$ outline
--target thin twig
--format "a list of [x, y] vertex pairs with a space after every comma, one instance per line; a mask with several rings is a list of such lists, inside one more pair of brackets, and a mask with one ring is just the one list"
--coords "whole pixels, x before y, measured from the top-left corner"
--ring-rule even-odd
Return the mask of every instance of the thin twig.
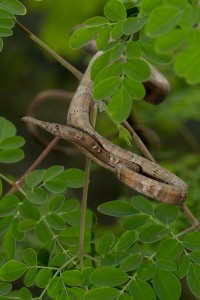
[[31, 32], [19, 22], [17, 21], [16, 20], [16, 24], [19, 29], [23, 32], [32, 40], [46, 52], [50, 55], [63, 66], [73, 74], [76, 78], [80, 80], [82, 78], [83, 74], [78, 70], [74, 67], [62, 57], [56, 52], [48, 46]]
[[33, 163], [22, 176], [19, 180], [20, 181], [15, 182], [13, 186], [8, 193], [9, 194], [11, 194], [17, 191], [21, 186], [24, 182], [26, 176], [36, 168], [43, 160], [57, 143], [60, 139], [59, 137], [54, 137], [54, 138], [49, 144], [38, 157]]
[[184, 213], [190, 221], [195, 228], [199, 231], [200, 231], [200, 222], [198, 220], [193, 214], [188, 207], [184, 204], [180, 205], [180, 207], [183, 211]]
[[[83, 259], [85, 254], [84, 251], [84, 240], [85, 226], [86, 214], [87, 206], [88, 192], [90, 177], [90, 172], [91, 160], [87, 158], [86, 159], [85, 165], [84, 184], [82, 198], [81, 216], [80, 225], [79, 247], [80, 265], [81, 269], [85, 268], [84, 267], [84, 264]], [[96, 127], [95, 126], [97, 117], [97, 108], [94, 104], [92, 108], [91, 107], [90, 119], [92, 126]]]
[[141, 139], [137, 134], [130, 124], [126, 121], [124, 122], [123, 123], [123, 124], [128, 130], [131, 134], [136, 144], [139, 149], [143, 154], [146, 158], [154, 162], [155, 162], [155, 160], [145, 145]]

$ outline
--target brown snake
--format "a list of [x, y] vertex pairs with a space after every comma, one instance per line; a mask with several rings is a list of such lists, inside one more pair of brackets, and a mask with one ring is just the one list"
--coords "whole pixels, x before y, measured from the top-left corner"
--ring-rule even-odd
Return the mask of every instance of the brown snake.
[[[154, 162], [128, 151], [123, 149], [109, 141], [97, 133], [90, 123], [90, 109], [92, 101], [92, 82], [90, 78], [90, 74], [91, 66], [96, 57], [100, 55], [98, 52], [93, 58], [88, 67], [78, 87], [70, 104], [67, 119], [67, 126], [54, 123], [45, 122], [29, 117], [24, 117], [22, 120], [26, 122], [40, 127], [51, 133], [75, 144], [86, 156], [100, 165], [116, 174], [119, 180], [131, 188], [153, 199], [173, 205], [179, 205], [185, 200], [187, 193], [187, 185], [177, 176]], [[153, 80], [150, 84], [156, 84], [156, 76]]]

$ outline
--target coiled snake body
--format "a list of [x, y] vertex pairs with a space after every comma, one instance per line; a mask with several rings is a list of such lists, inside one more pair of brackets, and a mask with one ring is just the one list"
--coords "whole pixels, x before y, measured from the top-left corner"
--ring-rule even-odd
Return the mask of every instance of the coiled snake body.
[[[90, 76], [90, 70], [93, 62], [99, 54], [98, 52], [93, 58], [88, 67], [78, 87], [70, 104], [67, 119], [67, 126], [55, 123], [44, 122], [30, 117], [24, 117], [22, 121], [38, 126], [55, 135], [72, 142], [88, 157], [105, 168], [113, 172], [117, 175], [118, 179], [131, 188], [146, 196], [159, 201], [174, 205], [179, 205], [185, 200], [187, 193], [187, 186], [181, 179], [174, 174], [163, 168], [158, 164], [124, 149], [112, 143], [97, 133], [90, 123], [90, 109], [92, 101], [92, 82]], [[155, 85], [157, 80], [154, 75], [154, 81], [149, 83]]]

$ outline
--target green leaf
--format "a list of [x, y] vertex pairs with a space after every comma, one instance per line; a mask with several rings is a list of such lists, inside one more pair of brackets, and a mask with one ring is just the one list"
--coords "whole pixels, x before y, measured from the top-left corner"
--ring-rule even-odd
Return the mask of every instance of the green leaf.
[[159, 240], [165, 236], [169, 233], [169, 229], [161, 225], [155, 224], [156, 225], [151, 225], [151, 226], [143, 230], [141, 234], [140, 235], [140, 240], [144, 242], [149, 243], [154, 242]]
[[56, 213], [50, 213], [50, 214], [46, 216], [46, 221], [49, 226], [57, 230], [61, 230], [65, 228], [66, 226], [65, 222], [61, 216], [60, 216]]
[[125, 77], [123, 80], [122, 84], [123, 88], [127, 90], [131, 95], [134, 100], [142, 100], [145, 96], [146, 91], [142, 83], [137, 81], [132, 80], [129, 78]]
[[100, 82], [106, 78], [113, 77], [113, 76], [117, 76], [117, 77], [121, 75], [122, 71], [122, 62], [115, 62], [111, 64], [110, 64], [101, 70], [96, 77], [94, 81], [94, 86], [95, 86]]
[[0, 282], [0, 296], [2, 296], [8, 294], [12, 289], [12, 285], [10, 283], [6, 282]]
[[62, 279], [66, 285], [73, 286], [81, 285], [83, 283], [84, 279], [84, 277], [80, 271], [76, 270], [68, 270], [70, 271], [66, 271], [62, 273]]
[[24, 233], [20, 232], [18, 229], [18, 225], [20, 221], [19, 220], [16, 216], [15, 219], [14, 217], [11, 223], [11, 228], [10, 226], [11, 232], [12, 234], [15, 239], [21, 241], [24, 237]]
[[11, 29], [7, 28], [1, 28], [0, 26], [0, 37], [3, 37], [12, 36], [13, 33]]
[[5, 254], [6, 257], [10, 259], [15, 257], [15, 252], [16, 244], [15, 239], [12, 234], [11, 229], [7, 230], [7, 231], [3, 237], [3, 247]]
[[142, 29], [146, 22], [146, 18], [142, 17], [138, 18], [139, 17], [131, 17], [124, 21], [124, 22], [122, 26], [122, 30], [124, 34], [129, 35], [133, 34], [137, 32]]
[[60, 194], [58, 195], [54, 195], [50, 200], [48, 210], [51, 212], [56, 212], [60, 211], [60, 209], [64, 203], [65, 199], [64, 195]]
[[103, 266], [105, 267], [100, 267], [92, 272], [90, 276], [90, 282], [98, 286], [108, 286], [112, 287], [121, 285], [125, 283], [129, 278], [128, 274], [127, 274], [121, 270], [115, 267], [109, 266]]
[[147, 81], [149, 78], [151, 73], [148, 64], [144, 61], [138, 58], [134, 58], [124, 63], [124, 71], [127, 77], [130, 77], [130, 79], [138, 81]]
[[134, 281], [130, 283], [129, 288], [130, 294], [132, 295], [133, 299], [137, 299], [144, 300], [148, 299], [149, 300], [156, 300], [156, 296], [153, 289], [152, 288], [148, 283], [144, 281], [139, 279], [135, 279]]
[[45, 182], [44, 186], [49, 192], [56, 193], [61, 193], [65, 191], [67, 187], [67, 185], [63, 179], [57, 178], [56, 179], [52, 179]]
[[195, 67], [200, 64], [200, 48], [198, 47], [193, 47], [195, 48], [188, 49], [178, 54], [175, 62], [174, 67], [175, 72], [178, 76], [183, 77], [185, 78], [188, 84], [196, 84], [200, 82], [200, 69]]
[[16, 210], [17, 209], [19, 204], [19, 200], [17, 196], [13, 195], [8, 195], [4, 197], [3, 197], [0, 202], [0, 217], [4, 217], [6, 216], [13, 215], [13, 214]]
[[[80, 226], [81, 212], [81, 210], [75, 210], [77, 211], [68, 212], [63, 214], [63, 217], [65, 221], [69, 224], [73, 226]], [[86, 210], [85, 225], [86, 228], [91, 228], [96, 225], [96, 217], [92, 211], [88, 210]]]
[[67, 182], [67, 186], [71, 188], [79, 188], [83, 187], [84, 183], [84, 171], [74, 168], [70, 168], [72, 169], [68, 169], [63, 172], [63, 180], [64, 178]]
[[132, 216], [130, 215], [137, 214], [137, 210], [133, 208], [131, 204], [127, 202], [120, 200], [114, 200], [102, 204], [98, 207], [98, 211], [106, 215], [117, 217]]
[[37, 223], [35, 220], [31, 219], [25, 219], [18, 223], [17, 229], [22, 232], [26, 232], [30, 231], [36, 227]]
[[111, 36], [113, 40], [118, 40], [123, 34], [122, 28], [124, 21], [125, 20], [120, 20], [120, 21], [114, 24], [112, 29], [111, 32]]
[[40, 222], [39, 225], [38, 223], [35, 229], [35, 234], [38, 240], [44, 244], [45, 243], [52, 239], [52, 235], [50, 231], [49, 230], [48, 226], [44, 222]]
[[0, 16], [0, 27], [3, 28], [10, 28], [14, 27], [15, 23], [12, 19], [3, 17]]
[[175, 271], [177, 270], [177, 266], [175, 262], [167, 259], [158, 259], [156, 262], [158, 268], [163, 270], [170, 271]]
[[109, 19], [112, 21], [118, 21], [126, 18], [126, 10], [124, 6], [120, 1], [116, 0], [109, 0], [106, 4], [104, 8], [104, 15]]
[[121, 296], [117, 299], [120, 300], [132, 300], [132, 297], [125, 293], [121, 294]]
[[190, 250], [197, 251], [195, 250], [200, 250], [200, 232], [190, 232], [186, 234], [185, 234], [183, 238], [183, 246], [188, 249]]
[[110, 287], [100, 287], [98, 288], [94, 288], [90, 290], [85, 294], [84, 299], [87, 300], [100, 300], [104, 299], [109, 300], [113, 300], [117, 298], [120, 294], [120, 291], [118, 289]]
[[1, 218], [0, 221], [0, 234], [1, 234], [9, 227], [11, 222], [12, 222], [13, 216], [9, 216], [7, 217]]
[[106, 51], [97, 58], [92, 65], [91, 70], [91, 79], [94, 81], [96, 77], [99, 73], [103, 69], [110, 63], [110, 59], [111, 51]]
[[183, 251], [183, 248], [182, 243], [181, 243], [176, 239], [169, 239], [162, 241], [159, 246], [157, 250], [156, 255], [157, 259], [164, 259], [175, 260], [179, 258]]
[[154, 213], [158, 220], [167, 225], [168, 225], [174, 222], [177, 218], [180, 212], [178, 207], [176, 206], [169, 205], [164, 203], [161, 203], [157, 205], [154, 211]]
[[135, 215], [132, 217], [128, 218], [127, 217], [123, 223], [123, 229], [129, 231], [127, 230], [132, 230], [137, 229], [141, 227], [149, 221], [149, 216], [147, 215], [141, 215], [137, 214], [139, 215]]
[[44, 287], [48, 286], [48, 284], [50, 280], [52, 277], [52, 270], [50, 269], [42, 269], [38, 272], [36, 280], [36, 285], [41, 288], [46, 288]]
[[177, 7], [182, 8], [188, 8], [189, 6], [188, 0], [181, 0], [183, 1], [175, 0], [164, 0], [164, 3], [167, 4]]
[[163, 1], [161, 0], [150, 0], [152, 1], [147, 0], [143, 0], [141, 3], [141, 13], [144, 15], [149, 15], [154, 8], [159, 5], [162, 4]]
[[146, 34], [151, 37], [154, 37], [159, 36], [170, 31], [170, 30], [174, 28], [181, 18], [182, 14], [181, 10], [173, 6], [167, 5], [162, 5], [155, 8], [150, 15], [148, 21], [146, 25]]
[[32, 300], [32, 296], [30, 292], [27, 288], [23, 287], [24, 288], [21, 288], [19, 292], [19, 296], [21, 300]]
[[26, 9], [22, 3], [20, 1], [16, 0], [1, 0], [0, 5], [0, 7], [16, 15], [25, 15], [26, 13]]
[[99, 16], [95, 16], [97, 17], [93, 17], [88, 19], [84, 22], [84, 25], [88, 26], [105, 25], [109, 23], [109, 22], [105, 17]]
[[38, 208], [28, 201], [23, 201], [23, 203], [19, 206], [19, 210], [20, 216], [21, 216], [26, 219], [32, 219], [36, 221], [38, 221], [40, 219], [41, 215], [39, 210], [38, 209]]
[[198, 23], [199, 15], [199, 11], [196, 6], [194, 6], [188, 5], [187, 9], [184, 9], [183, 12], [182, 17], [178, 24], [181, 27], [185, 29], [193, 29], [197, 26], [194, 25]]
[[[59, 232], [59, 240], [63, 243], [67, 245], [75, 246], [78, 245], [80, 236], [80, 226], [72, 226], [74, 227], [69, 227]], [[85, 231], [85, 237], [84, 242], [86, 243], [91, 242], [91, 230], [86, 228]]]
[[74, 199], [70, 199], [65, 202], [63, 204], [60, 209], [61, 212], [63, 213], [67, 212], [65, 213], [69, 213], [76, 210], [80, 207], [80, 204], [78, 200]]
[[35, 170], [33, 171], [26, 176], [25, 181], [28, 187], [33, 188], [40, 184], [42, 182], [44, 173], [44, 170]]
[[191, 264], [187, 277], [187, 282], [189, 287], [194, 295], [199, 299], [200, 297], [200, 265], [195, 264]]
[[105, 26], [100, 30], [96, 39], [96, 46], [98, 50], [104, 50], [108, 43], [110, 38], [111, 27], [108, 25], [106, 26]]
[[101, 28], [101, 26], [93, 26], [89, 27], [81, 28], [75, 31], [72, 35], [70, 39], [70, 44], [73, 49], [77, 49], [81, 48], [86, 45], [92, 40], [96, 37], [99, 32]]
[[114, 94], [110, 100], [107, 106], [107, 109], [109, 114], [111, 118], [114, 122], [121, 123], [127, 119], [130, 114], [132, 106], [132, 103], [130, 94], [123, 88], [122, 88], [117, 91]]
[[1, 266], [0, 270], [0, 274], [1, 278], [5, 281], [11, 282], [16, 280], [22, 276], [26, 271], [27, 270], [27, 266], [23, 263], [19, 261], [15, 260], [11, 260], [7, 262], [2, 266]]
[[23, 138], [19, 136], [11, 136], [13, 137], [8, 137], [3, 140], [0, 146], [3, 149], [14, 149], [22, 147], [25, 143], [25, 142], [24, 138]]
[[80, 300], [84, 299], [85, 291], [84, 289], [76, 287], [71, 287], [73, 288], [69, 288], [68, 291], [70, 298], [71, 296], [70, 300], [73, 299]]
[[188, 256], [189, 255], [184, 255], [180, 257], [177, 261], [177, 271], [174, 273], [181, 279], [185, 276], [189, 269], [190, 265], [190, 260]]
[[128, 231], [123, 233], [119, 239], [119, 241], [117, 245], [117, 249], [121, 251], [124, 251], [131, 247], [136, 241], [138, 238], [138, 232], [133, 230], [132, 231]]
[[118, 89], [121, 82], [121, 81], [120, 77], [116, 76], [112, 76], [112, 77], [107, 78], [103, 80], [97, 84], [95, 86], [93, 92], [93, 96], [95, 100], [104, 100], [108, 97], [112, 95]]
[[149, 281], [153, 277], [156, 272], [157, 268], [155, 263], [151, 260], [146, 260], [142, 262], [137, 271], [137, 278], [145, 281]]
[[148, 60], [154, 63], [165, 64], [169, 64], [172, 60], [172, 54], [167, 53], [158, 53], [155, 49], [154, 41], [150, 43], [146, 44], [141, 44], [141, 48], [144, 55]]
[[48, 195], [46, 191], [42, 188], [37, 187], [35, 188], [31, 191], [27, 191], [26, 193], [27, 201], [28, 199], [31, 203], [38, 204], [43, 204], [47, 202], [48, 200]]
[[122, 55], [124, 51], [125, 45], [122, 41], [121, 43], [117, 42], [119, 43], [116, 42], [117, 43], [116, 46], [113, 47], [110, 51], [110, 58], [111, 62], [116, 62], [114, 61], [119, 60], [120, 56]]
[[34, 285], [36, 278], [37, 274], [37, 270], [34, 266], [34, 268], [30, 268], [27, 272], [24, 279], [24, 283], [26, 287], [30, 287], [30, 286]]
[[62, 281], [62, 279], [60, 277], [54, 276], [51, 280], [48, 286], [47, 285], [47, 289], [48, 295], [52, 298], [57, 298], [57, 297], [61, 290], [62, 291], [64, 287]]
[[153, 286], [155, 290], [158, 297], [163, 300], [170, 300], [168, 299], [174, 300], [178, 300], [180, 299], [181, 291], [181, 286], [180, 282], [176, 276], [168, 271], [158, 269], [153, 279]]
[[143, 213], [148, 215], [152, 215], [153, 213], [153, 208], [150, 202], [150, 201], [145, 198], [141, 196], [136, 196], [132, 197], [131, 201], [133, 206], [139, 211]]
[[112, 234], [106, 234], [102, 236], [98, 241], [97, 246], [97, 250], [101, 256], [105, 256], [107, 254], [112, 250], [115, 240], [115, 236]]
[[126, 272], [128, 272], [134, 270], [138, 267], [142, 260], [143, 256], [140, 254], [139, 254], [136, 253], [131, 255], [120, 264], [120, 269]]
[[31, 248], [27, 248], [26, 250], [25, 248], [23, 255], [23, 259], [26, 265], [27, 264], [29, 266], [36, 266], [37, 264], [37, 256], [35, 250], [34, 250]]
[[14, 163], [19, 161], [23, 159], [24, 157], [24, 152], [20, 149], [6, 149], [4, 150], [0, 150], [0, 163]]
[[197, 264], [200, 264], [200, 251], [193, 251], [195, 252], [190, 252], [189, 254], [190, 260]]
[[138, 42], [131, 41], [127, 43], [126, 46], [126, 55], [128, 59], [131, 59], [136, 57], [140, 57], [141, 55], [141, 50]]
[[187, 39], [188, 34], [188, 30], [184, 29], [176, 28], [171, 31], [157, 38], [155, 42], [155, 49], [159, 52], [163, 53], [167, 53], [171, 52], [175, 50], [180, 46], [181, 46], [183, 42]]
[[44, 181], [48, 181], [54, 178], [60, 174], [64, 171], [64, 167], [62, 166], [56, 165], [54, 166], [53, 166], [44, 171], [43, 179]]
[[5, 138], [14, 136], [16, 133], [16, 129], [14, 125], [9, 121], [2, 117], [0, 117], [0, 141], [4, 140]]
[[6, 18], [16, 20], [15, 16], [9, 11], [6, 9], [4, 9], [0, 8], [0, 17], [2, 18]]

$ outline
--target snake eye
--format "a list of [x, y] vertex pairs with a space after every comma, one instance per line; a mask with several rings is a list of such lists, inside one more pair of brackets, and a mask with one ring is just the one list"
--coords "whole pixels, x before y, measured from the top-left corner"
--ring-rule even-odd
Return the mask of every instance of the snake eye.
[[55, 126], [56, 131], [57, 129], [58, 131], [60, 127], [57, 123]]

